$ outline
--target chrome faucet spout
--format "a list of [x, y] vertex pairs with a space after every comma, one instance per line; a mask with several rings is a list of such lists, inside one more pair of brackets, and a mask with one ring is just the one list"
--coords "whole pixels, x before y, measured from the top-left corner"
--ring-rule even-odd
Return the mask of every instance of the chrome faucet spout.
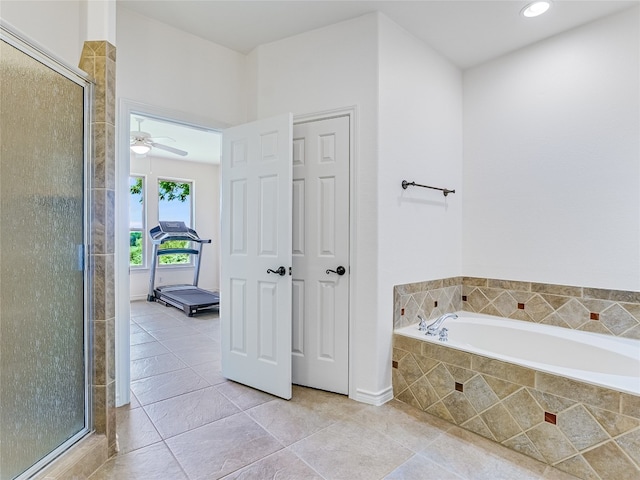
[[458, 315], [454, 313], [447, 313], [437, 318], [434, 322], [427, 326], [426, 331], [426, 335], [430, 336], [434, 336], [438, 335], [440, 328], [446, 319], [451, 318], [455, 319], [458, 318]]

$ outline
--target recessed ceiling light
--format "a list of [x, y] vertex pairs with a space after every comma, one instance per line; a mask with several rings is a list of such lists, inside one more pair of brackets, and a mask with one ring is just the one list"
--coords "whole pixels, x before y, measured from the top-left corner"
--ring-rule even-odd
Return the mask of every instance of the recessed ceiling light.
[[529, 18], [538, 16], [546, 12], [550, 7], [550, 1], [536, 1], [529, 4], [521, 11], [522, 15]]

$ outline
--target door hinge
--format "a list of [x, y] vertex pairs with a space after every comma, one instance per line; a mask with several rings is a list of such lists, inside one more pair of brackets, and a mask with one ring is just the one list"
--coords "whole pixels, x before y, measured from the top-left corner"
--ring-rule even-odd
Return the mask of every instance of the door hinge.
[[291, 277], [292, 273], [292, 267], [289, 267], [289, 274]]

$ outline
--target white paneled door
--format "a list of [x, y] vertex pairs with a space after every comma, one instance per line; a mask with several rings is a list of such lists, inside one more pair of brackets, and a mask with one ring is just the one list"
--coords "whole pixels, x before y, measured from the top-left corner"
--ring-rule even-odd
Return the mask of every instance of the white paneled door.
[[222, 324], [221, 347], [223, 376], [286, 399], [291, 398], [291, 315], [292, 189], [292, 116], [287, 114], [281, 116], [231, 128], [224, 131], [221, 167], [222, 190], [221, 235], [221, 292], [220, 315]]
[[291, 114], [226, 129], [223, 133], [221, 239], [221, 343], [223, 375], [230, 379], [287, 399], [291, 398], [291, 382], [348, 395], [349, 297], [349, 192], [350, 120], [347, 116], [292, 125]]
[[348, 395], [349, 277], [349, 116], [296, 124], [293, 131], [293, 306], [292, 371], [293, 383]]

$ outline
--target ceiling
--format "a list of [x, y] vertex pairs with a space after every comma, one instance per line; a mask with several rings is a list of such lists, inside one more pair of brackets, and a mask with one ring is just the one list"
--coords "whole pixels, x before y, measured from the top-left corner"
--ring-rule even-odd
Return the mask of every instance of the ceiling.
[[117, 5], [245, 54], [260, 45], [376, 11], [380, 11], [417, 37], [421, 39], [461, 68], [465, 69], [596, 19], [639, 4], [640, 0], [625, 1], [607, 0], [553, 0], [552, 8], [540, 17], [529, 19], [520, 15], [520, 10], [534, 0], [501, 0], [495, 1], [475, 0], [353, 1], [347, 0], [229, 1], [182, 0], [117, 0]]
[[[248, 53], [260, 45], [376, 11], [382, 12], [416, 37], [421, 39], [461, 69], [466, 69], [597, 19], [640, 4], [640, 0], [625, 1], [607, 0], [552, 0], [552, 7], [546, 14], [529, 20], [519, 13], [531, 0], [504, 0], [494, 1], [476, 0], [352, 1], [348, 0], [230, 1], [186, 0], [117, 0], [117, 5], [242, 53]], [[219, 134], [194, 130], [184, 126], [148, 119], [141, 128], [155, 137], [168, 136], [176, 142], [166, 141], [168, 145], [189, 151], [189, 156], [182, 157], [156, 149], [151, 152], [155, 155], [170, 158], [219, 163]], [[131, 121], [132, 130], [137, 130], [136, 122]]]

